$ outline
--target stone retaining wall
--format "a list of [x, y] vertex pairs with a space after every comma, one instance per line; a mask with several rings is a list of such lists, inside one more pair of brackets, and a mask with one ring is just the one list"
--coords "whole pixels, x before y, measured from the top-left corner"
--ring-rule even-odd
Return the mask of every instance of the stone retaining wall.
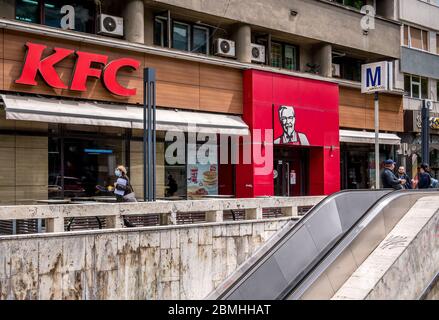
[[0, 237], [0, 299], [193, 299], [202, 299], [206, 296], [278, 230], [292, 219], [286, 218], [277, 219], [182, 226], [168, 226], [148, 228], [44, 234], [24, 236]]

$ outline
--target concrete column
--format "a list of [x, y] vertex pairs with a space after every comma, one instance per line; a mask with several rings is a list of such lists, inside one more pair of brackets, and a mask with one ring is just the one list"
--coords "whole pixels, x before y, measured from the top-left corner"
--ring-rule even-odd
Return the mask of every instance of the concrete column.
[[61, 218], [51, 218], [46, 220], [47, 224], [46, 228], [46, 232], [52, 233], [53, 232], [64, 232], [64, 218], [60, 217]]
[[113, 215], [115, 216], [111, 216], [107, 217], [106, 222], [107, 222], [106, 227], [110, 229], [115, 229], [122, 228], [123, 226], [123, 220], [121, 216], [119, 215]]
[[297, 206], [293, 207], [289, 207], [281, 208], [282, 214], [287, 217], [298, 217], [298, 210]]
[[15, 19], [15, 1], [13, 0], [0, 0], [0, 9], [1, 7], [0, 14], [0, 18]]
[[236, 56], [238, 61], [244, 63], [251, 63], [252, 58], [251, 51], [251, 27], [248, 25], [240, 25], [237, 29], [234, 35], [234, 40], [236, 43]]
[[246, 209], [245, 212], [245, 220], [258, 220], [263, 218], [263, 213], [262, 208], [257, 208], [253, 209]]
[[144, 5], [143, 1], [139, 0], [128, 0], [124, 9], [124, 14], [123, 12], [124, 20], [124, 26], [125, 38], [127, 41], [139, 43], [144, 43], [145, 39], [144, 32], [144, 17], [145, 19]]
[[152, 11], [148, 8], [145, 8], [144, 15], [144, 44], [149, 45], [153, 45], [154, 39], [154, 15]]
[[324, 44], [321, 46], [316, 48], [314, 55], [314, 63], [320, 65], [320, 70], [319, 72], [321, 76], [328, 77], [332, 77], [332, 46], [329, 44]]
[[221, 210], [217, 210], [219, 211], [210, 211], [206, 212], [206, 221], [209, 222], [223, 222], [223, 211]]

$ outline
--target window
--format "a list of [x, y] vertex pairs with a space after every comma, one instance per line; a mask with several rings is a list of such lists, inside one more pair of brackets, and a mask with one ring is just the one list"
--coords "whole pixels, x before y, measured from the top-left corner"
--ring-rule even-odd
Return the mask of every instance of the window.
[[280, 68], [283, 67], [282, 58], [282, 45], [278, 43], [272, 43], [271, 50], [271, 66]]
[[364, 6], [366, 5], [366, 1], [364, 0], [336, 0], [336, 2], [342, 4], [346, 6], [349, 6], [355, 8], [359, 10]]
[[429, 35], [428, 31], [413, 27], [405, 25], [404, 28], [404, 45], [405, 45], [411, 48], [414, 48], [427, 51], [429, 50]]
[[[171, 33], [171, 38], [170, 43], [172, 48], [184, 51], [189, 51], [197, 53], [206, 54], [210, 54], [210, 28], [198, 25], [193, 25], [178, 21], [172, 21]], [[154, 44], [163, 47], [168, 47], [168, 18], [161, 16], [156, 16], [154, 22]]]
[[167, 37], [168, 31], [168, 26], [167, 19], [168, 18], [156, 16], [158, 17], [155, 17], [154, 26], [154, 44], [160, 46], [164, 47], [168, 47], [168, 35]]
[[285, 45], [285, 60], [284, 67], [287, 69], [292, 70], [296, 70], [297, 68], [297, 56], [296, 51], [297, 53], [297, 48], [293, 46], [289, 45]]
[[271, 42], [271, 66], [279, 68], [284, 68], [290, 70], [297, 70], [298, 63], [297, 48], [296, 46], [285, 44], [275, 42]]
[[38, 1], [20, 0], [16, 0], [16, 20], [34, 23], [40, 23], [40, 6]]
[[93, 2], [85, 0], [71, 0], [65, 3], [61, 1], [35, 0], [16, 0], [15, 4], [16, 14], [16, 20], [47, 25], [53, 27], [66, 29], [70, 29], [83, 32], [94, 33], [95, 26], [95, 8]]
[[405, 91], [405, 95], [412, 98], [423, 99], [427, 99], [428, 97], [428, 79], [426, 78], [413, 75], [405, 75], [404, 80]]
[[204, 27], [197, 26], [193, 26], [192, 52], [207, 54], [209, 54], [209, 29]]
[[190, 41], [189, 43], [190, 35], [190, 30], [189, 25], [182, 23], [178, 22], [174, 22], [173, 24], [172, 47], [175, 49], [187, 51], [191, 50], [190, 49]]
[[361, 65], [365, 63], [364, 60], [352, 57], [346, 56], [345, 53], [340, 53], [333, 52], [333, 63], [340, 65], [340, 78], [360, 82], [361, 80]]

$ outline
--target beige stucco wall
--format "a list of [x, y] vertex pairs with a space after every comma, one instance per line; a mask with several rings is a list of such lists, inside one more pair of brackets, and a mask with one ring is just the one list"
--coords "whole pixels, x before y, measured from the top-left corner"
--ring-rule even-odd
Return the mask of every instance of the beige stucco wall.
[[287, 218], [269, 220], [238, 222], [217, 224], [131, 229], [55, 234], [43, 234], [31, 236], [0, 237], [0, 299], [164, 299], [201, 299], [205, 297], [290, 219]]

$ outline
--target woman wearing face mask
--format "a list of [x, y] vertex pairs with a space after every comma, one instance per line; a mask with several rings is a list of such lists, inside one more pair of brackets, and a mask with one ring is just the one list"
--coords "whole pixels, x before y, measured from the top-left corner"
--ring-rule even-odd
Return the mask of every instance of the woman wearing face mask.
[[129, 179], [127, 175], [127, 170], [124, 166], [120, 165], [115, 170], [115, 175], [117, 178], [117, 180], [115, 184], [115, 190], [114, 192], [116, 196], [117, 201], [120, 202], [136, 202], [134, 191], [130, 183]]
[[[116, 196], [117, 202], [137, 202], [134, 192], [127, 175], [127, 170], [124, 166], [120, 165], [115, 170], [115, 176], [117, 177], [117, 181], [115, 183], [115, 188], [114, 193]], [[127, 218], [123, 216], [123, 222], [126, 227], [136, 227], [130, 222], [129, 222]]]

